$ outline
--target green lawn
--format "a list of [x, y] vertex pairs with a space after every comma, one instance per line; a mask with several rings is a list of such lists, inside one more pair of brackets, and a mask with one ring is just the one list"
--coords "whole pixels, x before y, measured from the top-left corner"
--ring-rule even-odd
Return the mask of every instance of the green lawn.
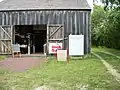
[[112, 49], [108, 48], [104, 48], [102, 49], [108, 52], [112, 53], [120, 57], [120, 50]]
[[[97, 53], [99, 55], [110, 64], [119, 72], [120, 72], [120, 58], [115, 57], [117, 56], [120, 57], [118, 56], [120, 56], [120, 51], [118, 50], [113, 49], [101, 48], [94, 48], [93, 51]], [[110, 55], [102, 52], [100, 51], [108, 52], [116, 55], [116, 56]]]
[[4, 55], [0, 56], [0, 61], [5, 59], [6, 57], [7, 56], [2, 56]]
[[120, 56], [120, 50], [113, 49], [109, 48], [101, 47], [97, 48], [95, 47], [91, 49], [94, 51], [103, 51], [112, 53], [118, 56], [119, 58]]
[[31, 69], [27, 71], [20, 73], [7, 72], [3, 70], [0, 70], [0, 90], [13, 90], [10, 88], [13, 88], [15, 90], [33, 90], [36, 88], [44, 85], [52, 90], [86, 90], [81, 88], [87, 88], [87, 90], [119, 90], [120, 86], [120, 84], [116, 82], [116, 81], [108, 72], [104, 66], [99, 59], [92, 55], [90, 57], [90, 55], [82, 61], [80, 58], [79, 58], [74, 59], [73, 57], [71, 61], [70, 59], [70, 63], [66, 65], [66, 63], [64, 62], [59, 62], [55, 64], [54, 63], [53, 58], [50, 58], [48, 62], [37, 68]]

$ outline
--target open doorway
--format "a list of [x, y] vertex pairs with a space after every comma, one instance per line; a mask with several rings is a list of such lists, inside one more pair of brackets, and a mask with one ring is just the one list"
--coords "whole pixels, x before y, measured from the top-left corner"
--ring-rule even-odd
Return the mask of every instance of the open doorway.
[[20, 44], [21, 53], [23, 54], [27, 54], [29, 51], [31, 54], [38, 53], [43, 53], [43, 46], [46, 42], [47, 36], [47, 25], [16, 25], [15, 28], [15, 43]]
[[41, 30], [40, 32], [35, 34], [34, 36], [34, 40], [35, 50], [36, 53], [43, 52], [43, 46], [46, 42], [46, 31], [45, 30]]

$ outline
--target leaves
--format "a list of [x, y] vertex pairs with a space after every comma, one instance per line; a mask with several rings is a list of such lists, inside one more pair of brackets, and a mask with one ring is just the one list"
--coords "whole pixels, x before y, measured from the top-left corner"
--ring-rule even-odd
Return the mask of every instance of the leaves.
[[106, 12], [104, 11], [104, 7], [99, 6], [95, 5], [94, 6], [94, 10], [92, 14], [92, 19], [91, 17], [92, 21], [92, 43], [98, 45], [96, 44], [100, 44], [96, 42], [101, 41], [100, 38], [103, 32], [99, 30], [101, 29], [98, 29], [103, 27], [102, 23], [105, 19], [106, 17], [105, 16]]
[[120, 23], [120, 8], [116, 8], [108, 10], [109, 11], [104, 11], [102, 7], [100, 6], [96, 6], [102, 9], [99, 9], [95, 7], [94, 6], [94, 10], [92, 16], [92, 40], [93, 45], [100, 46], [104, 46], [112, 48], [120, 49], [120, 39], [119, 41], [120, 35], [120, 27], [119, 29]]
[[120, 0], [101, 0], [103, 4], [104, 2], [105, 6], [105, 9], [110, 7], [111, 8], [116, 7], [120, 7]]

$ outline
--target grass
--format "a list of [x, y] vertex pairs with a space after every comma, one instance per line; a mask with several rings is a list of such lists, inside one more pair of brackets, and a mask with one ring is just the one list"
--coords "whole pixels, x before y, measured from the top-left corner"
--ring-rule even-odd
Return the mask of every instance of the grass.
[[118, 56], [120, 56], [120, 50], [112, 49], [108, 48], [104, 48], [102, 49], [108, 52], [112, 53]]
[[53, 90], [81, 90], [81, 88], [85, 88], [85, 87], [89, 90], [119, 90], [120, 86], [120, 84], [116, 82], [114, 78], [109, 74], [104, 66], [99, 59], [92, 55], [90, 57], [90, 55], [83, 60], [78, 57], [73, 60], [73, 58], [71, 59], [69, 64], [65, 65], [67, 64], [64, 62], [57, 62], [55, 65], [52, 57], [51, 59], [50, 57], [49, 62], [39, 66], [38, 68], [34, 68], [27, 71], [21, 73], [17, 73], [1, 71], [0, 72], [4, 72], [2, 73], [0, 73], [0, 90], [13, 90], [10, 88], [14, 88], [16, 90], [35, 90], [33, 89], [44, 85], [50, 88]]
[[0, 56], [0, 61], [5, 59], [7, 57], [5, 56]]
[[100, 47], [98, 48], [95, 47], [91, 49], [94, 51], [103, 51], [108, 52], [114, 54], [119, 57], [120, 57], [120, 50], [108, 48], [104, 47]]
[[114, 49], [100, 48], [96, 48], [92, 50], [97, 53], [99, 55], [110, 64], [120, 73], [120, 59], [115, 56], [107, 54], [106, 54], [100, 51], [105, 51], [106, 53], [106, 51], [114, 54], [118, 56], [119, 54], [120, 56], [120, 51]]

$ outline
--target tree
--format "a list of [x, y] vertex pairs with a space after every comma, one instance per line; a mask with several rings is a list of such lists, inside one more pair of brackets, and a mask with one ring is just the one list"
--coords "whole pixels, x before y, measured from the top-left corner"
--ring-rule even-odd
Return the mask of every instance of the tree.
[[93, 11], [91, 21], [92, 19], [92, 44], [94, 45], [105, 46], [111, 48], [120, 49], [120, 27], [119, 29], [120, 23], [120, 9], [118, 8], [111, 9], [106, 11], [104, 11], [103, 7], [99, 6], [94, 6], [94, 10]]
[[[106, 21], [104, 24], [104, 31], [106, 31], [108, 32], [104, 34], [108, 36], [106, 37], [109, 38], [107, 42], [106, 38], [104, 41], [105, 41], [105, 46], [114, 48], [119, 49], [120, 49], [120, 39], [119, 41], [120, 35], [120, 28], [119, 30], [120, 22], [120, 9], [116, 9], [118, 8], [114, 9], [108, 12], [107, 16], [107, 20]], [[110, 43], [108, 45], [108, 42], [112, 42]]]
[[105, 6], [105, 9], [110, 6], [111, 7], [120, 7], [120, 0], [101, 0], [103, 4], [104, 2]]
[[106, 16], [105, 14], [107, 13], [104, 11], [104, 7], [95, 5], [94, 6], [93, 12], [91, 17], [92, 25], [92, 29], [91, 27], [92, 31], [92, 44], [95, 45], [99, 45], [101, 40], [100, 39], [102, 38], [100, 38], [102, 35], [101, 36], [102, 32], [99, 28], [103, 25], [101, 25], [104, 20], [105, 20]]

